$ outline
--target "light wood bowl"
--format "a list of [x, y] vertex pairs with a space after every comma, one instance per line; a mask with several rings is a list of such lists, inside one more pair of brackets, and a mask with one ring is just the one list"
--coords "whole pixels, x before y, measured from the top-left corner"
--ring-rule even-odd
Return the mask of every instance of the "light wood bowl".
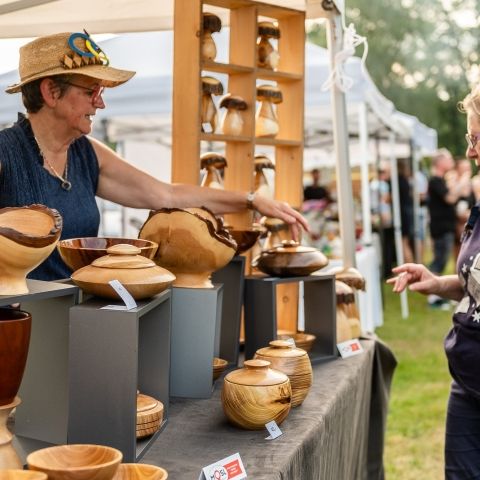
[[269, 346], [256, 351], [254, 358], [269, 361], [273, 369], [282, 372], [287, 375], [290, 381], [292, 390], [292, 408], [301, 405], [306, 397], [312, 384], [312, 368], [310, 360], [306, 351], [300, 348], [295, 347], [286, 341], [282, 340], [275, 340], [270, 342]]
[[214, 357], [213, 362], [213, 381], [214, 381], [220, 377], [220, 376], [226, 368], [228, 364], [228, 361], [217, 357]]
[[13, 469], [9, 469], [5, 470], [0, 470], [0, 480], [47, 480], [48, 478], [46, 474], [42, 472], [29, 471], [25, 470]]
[[128, 244], [138, 247], [141, 255], [147, 258], [152, 259], [158, 247], [157, 243], [148, 240], [107, 237], [84, 237], [82, 238], [76, 238], [60, 240], [57, 246], [60, 255], [65, 264], [73, 271], [75, 271], [90, 264], [95, 260], [103, 256], [107, 255], [107, 249], [118, 244]]
[[236, 243], [220, 221], [207, 209], [199, 208], [183, 209], [171, 208], [152, 211], [139, 233], [139, 238], [155, 241], [159, 244], [154, 260], [158, 265], [171, 271], [176, 277], [173, 286], [189, 288], [212, 288], [213, 286], [210, 280], [211, 273], [225, 266], [233, 258], [237, 247]]
[[285, 340], [289, 338], [293, 338], [295, 342], [296, 347], [304, 350], [308, 353], [311, 350], [316, 339], [315, 335], [303, 332], [287, 333], [279, 332], [279, 335], [276, 337], [280, 340]]
[[222, 392], [222, 404], [225, 415], [233, 425], [250, 430], [259, 430], [265, 428], [265, 424], [273, 420], [279, 425], [287, 416], [291, 407], [292, 391], [288, 377], [282, 373], [269, 368], [270, 363], [262, 360], [249, 360], [244, 363], [245, 368], [231, 372], [225, 377]]
[[0, 209], [0, 295], [14, 295], [28, 293], [26, 278], [27, 274], [44, 261], [54, 249], [60, 236], [62, 228], [62, 219], [59, 213], [42, 205], [31, 205], [24, 207], [9, 207]]
[[38, 450], [28, 455], [27, 459], [27, 463], [30, 470], [39, 471], [46, 473], [49, 480], [111, 480], [116, 472], [122, 459], [122, 453], [118, 450], [110, 447], [98, 445], [80, 444], [75, 444], [71, 445], [61, 445]]
[[169, 477], [167, 471], [160, 467], [152, 465], [142, 464], [121, 464], [112, 480], [165, 480]]

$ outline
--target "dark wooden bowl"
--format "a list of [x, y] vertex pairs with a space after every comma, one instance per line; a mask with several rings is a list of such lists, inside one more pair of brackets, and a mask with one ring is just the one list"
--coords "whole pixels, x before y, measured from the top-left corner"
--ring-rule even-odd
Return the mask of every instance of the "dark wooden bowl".
[[258, 229], [253, 229], [239, 230], [231, 228], [227, 228], [230, 234], [236, 242], [237, 246], [236, 255], [238, 255], [247, 251], [252, 248], [255, 243], [262, 233], [262, 230]]
[[136, 246], [141, 250], [140, 255], [150, 259], [154, 257], [158, 247], [157, 243], [149, 240], [139, 239], [113, 238], [99, 237], [83, 237], [85, 238], [63, 239], [56, 245], [62, 259], [69, 268], [74, 271], [91, 264], [95, 260], [103, 256], [107, 255], [107, 249], [112, 246], [119, 244], [127, 244]]

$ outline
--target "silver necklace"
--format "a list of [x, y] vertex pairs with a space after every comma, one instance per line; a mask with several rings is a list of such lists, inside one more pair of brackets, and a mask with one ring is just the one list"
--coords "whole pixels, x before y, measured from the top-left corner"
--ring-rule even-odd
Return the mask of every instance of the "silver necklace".
[[62, 189], [68, 191], [71, 189], [72, 185], [70, 181], [68, 179], [68, 155], [67, 158], [67, 163], [66, 161], [64, 176], [62, 176], [57, 172], [53, 166], [46, 157], [41, 149], [37, 139], [35, 138], [36, 142], [39, 149], [40, 154], [43, 160], [48, 166], [54, 175], [61, 181], [61, 185]]

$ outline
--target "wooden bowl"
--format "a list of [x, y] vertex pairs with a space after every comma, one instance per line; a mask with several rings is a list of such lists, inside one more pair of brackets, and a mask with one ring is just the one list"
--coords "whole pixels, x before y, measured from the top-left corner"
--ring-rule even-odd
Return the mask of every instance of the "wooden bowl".
[[137, 396], [136, 438], [141, 438], [152, 435], [160, 429], [163, 420], [164, 408], [163, 403], [153, 397], [139, 393]]
[[154, 262], [175, 274], [176, 278], [173, 286], [189, 288], [212, 288], [213, 286], [210, 280], [211, 273], [225, 266], [235, 254], [237, 246], [235, 242], [223, 225], [213, 214], [206, 209], [201, 208], [183, 209], [172, 208], [152, 211], [139, 233], [139, 238], [155, 241], [159, 246], [154, 258]]
[[58, 242], [57, 248], [62, 259], [67, 266], [73, 271], [75, 271], [90, 264], [98, 258], [107, 255], [107, 249], [118, 244], [127, 244], [137, 246], [140, 250], [140, 255], [152, 259], [158, 247], [157, 243], [147, 240], [137, 239], [97, 237], [85, 237], [83, 238], [64, 239]]
[[228, 361], [217, 357], [214, 357], [213, 362], [213, 381], [214, 381], [220, 377], [220, 376], [226, 368], [228, 364]]
[[290, 382], [285, 374], [269, 368], [271, 362], [260, 360], [249, 360], [244, 362], [244, 368], [231, 372], [225, 377], [222, 392], [222, 404], [225, 415], [232, 424], [248, 430], [259, 430], [265, 428], [265, 424], [273, 420], [279, 425], [287, 416], [290, 410], [292, 393]]
[[120, 465], [113, 479], [114, 480], [165, 480], [169, 477], [167, 471], [160, 467], [152, 465], [142, 464], [121, 464]]
[[242, 230], [238, 230], [233, 228], [228, 228], [229, 233], [233, 238], [237, 244], [236, 256], [247, 251], [254, 246], [255, 243], [262, 233], [263, 233], [261, 229], [254, 229], [256, 228]]
[[113, 477], [122, 459], [122, 453], [118, 450], [107, 446], [83, 444], [73, 444], [71, 445], [63, 445], [51, 447], [35, 451], [27, 456], [27, 463], [30, 470], [39, 471], [46, 473], [49, 480], [111, 480]]
[[276, 337], [280, 340], [285, 340], [292, 337], [295, 342], [296, 347], [304, 350], [308, 353], [311, 350], [316, 339], [316, 336], [312, 334], [301, 332], [295, 332], [297, 333], [280, 334]]
[[62, 231], [62, 219], [59, 213], [42, 205], [31, 205], [24, 207], [9, 207], [0, 209], [0, 295], [14, 295], [28, 293], [28, 288], [26, 282], [26, 275], [46, 259], [54, 249]]
[[257, 350], [254, 357], [256, 359], [269, 361], [273, 369], [282, 372], [287, 375], [290, 381], [292, 390], [292, 407], [299, 406], [304, 400], [308, 393], [312, 383], [312, 368], [310, 360], [306, 351], [300, 348], [295, 347], [287, 341], [281, 340], [274, 340], [269, 343], [270, 346]]
[[0, 470], [0, 480], [49, 480], [46, 474], [42, 472], [29, 471], [25, 470], [13, 469], [9, 469], [5, 470]]

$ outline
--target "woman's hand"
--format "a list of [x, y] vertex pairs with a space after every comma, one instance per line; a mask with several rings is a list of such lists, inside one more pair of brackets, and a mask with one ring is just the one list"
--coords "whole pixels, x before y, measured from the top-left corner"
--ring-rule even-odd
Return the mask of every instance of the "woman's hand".
[[392, 270], [396, 276], [387, 280], [387, 283], [393, 285], [393, 292], [400, 293], [408, 286], [409, 290], [425, 294], [439, 294], [441, 290], [441, 281], [439, 277], [431, 272], [422, 264], [407, 263], [397, 267]]

